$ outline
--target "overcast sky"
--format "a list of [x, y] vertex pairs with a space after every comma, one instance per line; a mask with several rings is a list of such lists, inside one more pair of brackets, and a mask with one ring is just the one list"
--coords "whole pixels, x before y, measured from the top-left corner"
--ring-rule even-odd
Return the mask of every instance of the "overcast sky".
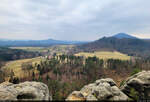
[[150, 38], [150, 0], [0, 0], [0, 38], [17, 39], [49, 39], [49, 38], [61, 40], [78, 40], [83, 41], [92, 40], [96, 40], [104, 36], [110, 36], [117, 33], [123, 32], [140, 37], [145, 38]]

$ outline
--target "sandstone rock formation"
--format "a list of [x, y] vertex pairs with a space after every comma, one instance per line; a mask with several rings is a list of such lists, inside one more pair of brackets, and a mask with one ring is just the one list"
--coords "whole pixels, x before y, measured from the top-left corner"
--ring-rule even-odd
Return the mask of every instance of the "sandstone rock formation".
[[121, 88], [121, 90], [131, 98], [135, 100], [144, 99], [150, 99], [150, 71], [144, 71], [140, 72], [130, 77], [126, 80], [124, 84]]
[[110, 100], [115, 101], [124, 101], [128, 100], [128, 96], [124, 94], [124, 93], [120, 91], [118, 87], [117, 87], [115, 82], [112, 79], [108, 78], [106, 79], [102, 79], [98, 80], [94, 83], [84, 86], [80, 91], [75, 91], [69, 95], [67, 99], [65, 99], [70, 101], [75, 100], [80, 100], [84, 101], [82, 100], [94, 101], [98, 100], [99, 101], [105, 100], [112, 101]]
[[[142, 71], [130, 77], [126, 80], [120, 90], [119, 88], [118, 88], [113, 80], [109, 78], [97, 80], [95, 82], [85, 86], [79, 91], [75, 91], [70, 94], [67, 98], [66, 100], [73, 101], [87, 101], [85, 100], [92, 101], [104, 101], [102, 100], [111, 101], [127, 101], [131, 99], [133, 100], [146, 99], [150, 99], [150, 71]], [[0, 100], [52, 100], [52, 98], [49, 92], [47, 85], [44, 84], [39, 82], [26, 82], [18, 84], [8, 83], [10, 82], [5, 82], [1, 84], [0, 85]]]
[[52, 100], [52, 98], [49, 94], [49, 91], [47, 85], [44, 84], [39, 82], [26, 82], [18, 84], [14, 84], [7, 82], [3, 82], [5, 83], [0, 84], [0, 100]]

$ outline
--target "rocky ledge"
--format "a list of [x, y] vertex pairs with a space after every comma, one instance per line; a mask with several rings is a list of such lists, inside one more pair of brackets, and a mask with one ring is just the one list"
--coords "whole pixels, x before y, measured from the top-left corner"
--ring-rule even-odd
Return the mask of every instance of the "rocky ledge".
[[84, 100], [93, 101], [104, 101], [102, 100], [111, 101], [124, 101], [137, 100], [150, 99], [150, 71], [142, 71], [130, 77], [125, 81], [120, 89], [117, 87], [115, 82], [111, 79], [110, 78], [102, 79], [95, 81], [95, 82], [85, 86], [79, 91], [75, 91], [73, 92], [68, 96], [66, 100], [72, 101], [75, 100], [86, 101]]
[[39, 82], [26, 82], [18, 84], [14, 84], [7, 82], [3, 82], [5, 83], [0, 84], [0, 100], [52, 100], [52, 98], [50, 94], [49, 96], [49, 91], [47, 85], [44, 84]]
[[[79, 91], [75, 91], [70, 94], [67, 98], [66, 100], [69, 101], [87, 101], [85, 100], [92, 101], [126, 101], [133, 100], [150, 99], [150, 71], [142, 71], [130, 77], [125, 81], [120, 90], [116, 85], [116, 84], [113, 80], [109, 78], [97, 80], [95, 82], [85, 86]], [[3, 82], [5, 83], [0, 84], [0, 100], [52, 100], [52, 95], [49, 94], [49, 91], [47, 85], [44, 84], [39, 82], [26, 82], [18, 84], [14, 84], [7, 82]]]
[[79, 91], [75, 91], [69, 95], [67, 99], [65, 100], [80, 100], [84, 101], [85, 100], [90, 101], [94, 100], [92, 101], [99, 101], [108, 100], [117, 101], [121, 100], [124, 101], [128, 100], [128, 96], [124, 94], [124, 93], [120, 91], [118, 87], [117, 87], [115, 82], [111, 79], [109, 78], [105, 78], [107, 79], [102, 79], [95, 81], [96, 82], [85, 86]]
[[150, 99], [150, 71], [143, 71], [141, 72], [140, 72], [130, 77], [125, 81], [123, 86], [121, 87], [121, 91], [123, 92], [131, 98], [131, 99], [136, 100]]

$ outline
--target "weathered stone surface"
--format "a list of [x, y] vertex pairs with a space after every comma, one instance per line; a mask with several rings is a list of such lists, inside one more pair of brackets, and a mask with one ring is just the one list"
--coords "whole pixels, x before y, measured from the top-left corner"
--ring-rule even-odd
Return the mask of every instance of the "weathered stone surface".
[[98, 99], [93, 95], [91, 94], [87, 96], [86, 99], [86, 100], [91, 101], [98, 101]]
[[80, 101], [84, 101], [86, 99], [83, 94], [79, 91], [75, 91], [71, 93], [66, 100], [67, 101], [74, 101], [72, 100]]
[[7, 82], [3, 82], [5, 83], [0, 84], [0, 100], [52, 100], [52, 98], [49, 94], [49, 91], [47, 85], [44, 84], [39, 82], [26, 82], [18, 84], [14, 84]]
[[150, 71], [143, 71], [141, 72], [140, 72], [128, 78], [125, 82], [125, 83], [121, 88], [122, 91], [130, 97], [136, 100], [140, 98], [143, 99], [150, 99]]
[[[83, 100], [87, 100], [91, 101], [92, 99], [93, 101], [100, 100], [98, 101], [106, 100], [121, 101], [123, 101], [128, 100], [128, 96], [126, 96], [123, 92], [122, 93], [119, 89], [116, 85], [116, 84], [112, 79], [108, 78], [106, 79], [102, 79], [98, 80], [94, 83], [84, 86], [80, 91], [75, 91], [71, 94], [68, 96], [67, 100], [73, 99], [71, 100], [77, 100], [74, 96], [78, 97]], [[72, 98], [73, 96], [74, 98], [74, 99]]]

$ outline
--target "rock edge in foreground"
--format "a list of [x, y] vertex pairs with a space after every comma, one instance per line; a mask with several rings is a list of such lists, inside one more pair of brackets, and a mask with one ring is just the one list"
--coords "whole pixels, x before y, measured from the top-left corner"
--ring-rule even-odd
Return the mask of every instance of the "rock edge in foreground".
[[49, 94], [49, 90], [47, 86], [47, 85], [44, 84], [39, 82], [27, 82], [29, 81], [22, 83], [18, 84], [14, 84], [7, 82], [3, 82], [5, 83], [0, 84], [0, 100], [52, 100], [52, 98]]
[[126, 95], [121, 91], [120, 90], [116, 85], [116, 84], [112, 79], [108, 78], [104, 79], [96, 80], [95, 82], [85, 86], [79, 91], [75, 91], [70, 94], [66, 100], [69, 101], [77, 100], [82, 101], [86, 101], [84, 100], [91, 101], [101, 101], [105, 100], [110, 101], [127, 101], [129, 99], [127, 95]]

